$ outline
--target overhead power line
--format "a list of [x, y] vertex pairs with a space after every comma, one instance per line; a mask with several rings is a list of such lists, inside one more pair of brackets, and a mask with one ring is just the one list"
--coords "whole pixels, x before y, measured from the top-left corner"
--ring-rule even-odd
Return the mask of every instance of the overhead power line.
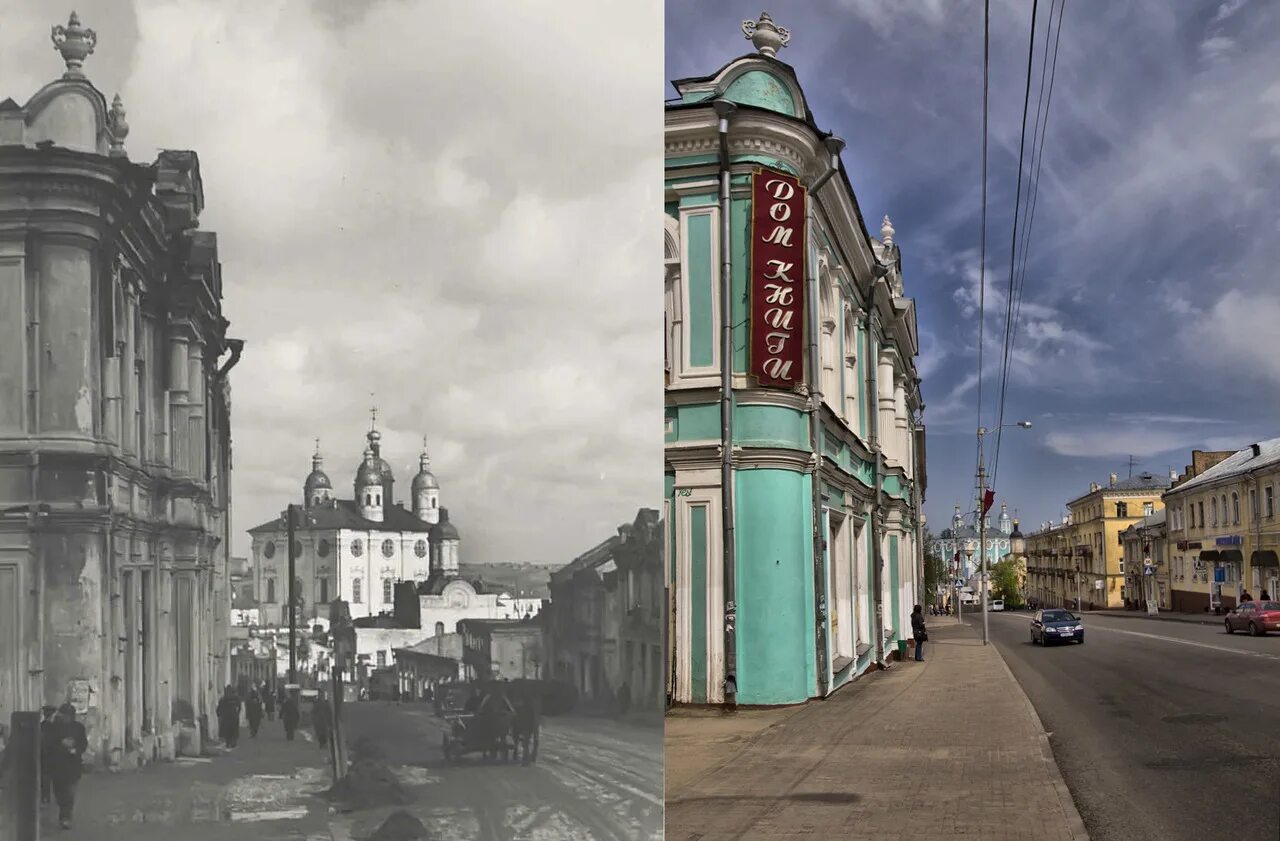
[[996, 448], [993, 457], [992, 486], [996, 479], [1007, 388], [1008, 363], [1011, 346], [1013, 311], [1014, 283], [1017, 265], [1016, 260], [1026, 140], [1026, 128], [1035, 57], [1036, 25], [1039, 0], [1033, 0], [1031, 27], [1029, 42], [1024, 100], [1021, 124], [1013, 226], [1010, 249], [1009, 279], [1006, 297], [1006, 318], [1000, 393], [996, 429]]

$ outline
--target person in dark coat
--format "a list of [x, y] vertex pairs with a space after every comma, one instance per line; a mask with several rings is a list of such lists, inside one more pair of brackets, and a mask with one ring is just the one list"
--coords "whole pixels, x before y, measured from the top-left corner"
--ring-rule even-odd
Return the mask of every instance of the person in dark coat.
[[238, 742], [240, 717], [242, 705], [232, 686], [228, 685], [222, 698], [217, 705], [216, 711], [219, 727], [219, 734], [229, 748], [235, 748]]
[[263, 716], [263, 706], [257, 691], [251, 691], [248, 699], [245, 703], [245, 712], [249, 727], [251, 737], [256, 738]]
[[327, 748], [332, 728], [333, 721], [331, 708], [327, 699], [318, 694], [313, 700], [313, 704], [311, 708], [311, 719], [315, 735], [320, 748]]
[[927, 630], [923, 610], [921, 605], [915, 605], [911, 616], [912, 632], [915, 642], [915, 659], [918, 661], [924, 661], [924, 645], [928, 638]]
[[267, 721], [274, 720], [276, 708], [276, 702], [274, 694], [272, 694], [264, 683], [261, 695], [263, 699], [263, 705]]
[[74, 808], [76, 789], [83, 772], [82, 757], [87, 748], [87, 737], [84, 725], [75, 720], [75, 708], [69, 703], [61, 705], [51, 734], [55, 740], [50, 759], [49, 771], [54, 797], [58, 805], [60, 825], [65, 829], [70, 829]]
[[292, 741], [294, 737], [300, 718], [300, 713], [296, 699], [291, 695], [286, 695], [281, 705], [280, 712], [280, 717], [285, 730], [287, 740]]
[[49, 805], [52, 801], [52, 778], [50, 774], [57, 742], [55, 731], [57, 724], [57, 708], [50, 705], [42, 707], [42, 720], [40, 724], [41, 784], [41, 805]]

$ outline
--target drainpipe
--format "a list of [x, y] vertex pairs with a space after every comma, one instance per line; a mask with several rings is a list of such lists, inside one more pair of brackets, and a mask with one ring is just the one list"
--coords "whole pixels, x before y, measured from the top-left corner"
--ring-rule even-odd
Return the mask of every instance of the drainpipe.
[[732, 382], [733, 356], [732, 315], [730, 160], [728, 144], [729, 123], [738, 106], [726, 99], [718, 99], [712, 104], [718, 116], [719, 154], [720, 249], [721, 253], [720, 306], [722, 337], [720, 352], [721, 378], [721, 469], [724, 617], [724, 706], [729, 709], [736, 709], [736, 549], [732, 459], [733, 445], [733, 405]]
[[[869, 412], [869, 442], [874, 454], [874, 503], [871, 521], [871, 541], [875, 559], [873, 581], [875, 604], [874, 632], [874, 660], [881, 669], [889, 668], [884, 649], [884, 604], [883, 595], [884, 561], [882, 547], [883, 465], [883, 454], [880, 441], [878, 405], [873, 402], [873, 410]], [[878, 400], [879, 340], [880, 320], [873, 301], [869, 305], [869, 315], [867, 320], [868, 352], [868, 393], [873, 401]], [[881, 267], [875, 265], [873, 272]]]
[[[829, 690], [829, 649], [827, 635], [828, 606], [826, 597], [827, 585], [825, 570], [826, 531], [823, 527], [823, 515], [821, 474], [824, 438], [821, 418], [822, 392], [819, 338], [821, 329], [819, 288], [816, 261], [809, 260], [807, 278], [808, 384], [810, 399], [810, 438], [813, 451], [813, 470], [811, 479], [812, 519], [811, 523], [815, 596], [815, 649], [819, 697], [825, 697]], [[814, 222], [815, 195], [838, 171], [840, 153], [845, 145], [843, 140], [833, 135], [823, 141], [830, 158], [826, 170], [809, 186], [806, 196], [806, 223]], [[809, 240], [805, 237], [806, 249]]]

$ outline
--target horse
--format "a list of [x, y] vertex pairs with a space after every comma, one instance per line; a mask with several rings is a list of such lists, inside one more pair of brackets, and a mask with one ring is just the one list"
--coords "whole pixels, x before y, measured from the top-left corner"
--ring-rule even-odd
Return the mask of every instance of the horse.
[[540, 710], [536, 699], [527, 697], [518, 704], [511, 726], [511, 736], [519, 754], [523, 765], [529, 765], [537, 759], [540, 725]]

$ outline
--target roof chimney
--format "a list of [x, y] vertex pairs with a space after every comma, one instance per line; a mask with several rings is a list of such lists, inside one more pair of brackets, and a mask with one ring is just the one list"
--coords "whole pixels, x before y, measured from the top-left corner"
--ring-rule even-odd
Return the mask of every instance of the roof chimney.
[[1116, 486], [1118, 479], [1118, 474], [1112, 472], [1109, 477], [1110, 487], [1114, 488]]
[[1100, 490], [1100, 486], [1097, 482], [1090, 483], [1090, 492], [1096, 492]]
[[1169, 478], [1171, 482], [1177, 482], [1179, 475], [1177, 470], [1171, 468], [1169, 472]]
[[1251, 445], [1252, 451], [1252, 457], [1255, 458], [1259, 457], [1261, 454], [1260, 443], [1255, 443]]

